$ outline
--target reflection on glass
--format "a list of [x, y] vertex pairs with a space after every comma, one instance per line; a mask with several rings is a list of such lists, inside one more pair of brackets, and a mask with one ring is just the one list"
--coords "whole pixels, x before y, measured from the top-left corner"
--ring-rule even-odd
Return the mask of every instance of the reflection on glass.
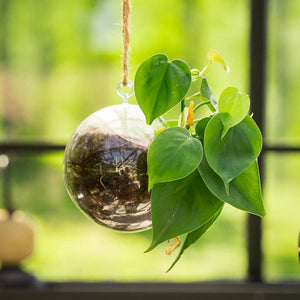
[[134, 231], [149, 228], [151, 224], [151, 212], [150, 195], [148, 191], [147, 162], [147, 148], [153, 137], [153, 129], [146, 124], [144, 116], [137, 105], [121, 104], [105, 108], [94, 113], [81, 123], [73, 135], [67, 147], [65, 157], [65, 178], [68, 191], [74, 202], [90, 217], [98, 223], [114, 229], [125, 231]]

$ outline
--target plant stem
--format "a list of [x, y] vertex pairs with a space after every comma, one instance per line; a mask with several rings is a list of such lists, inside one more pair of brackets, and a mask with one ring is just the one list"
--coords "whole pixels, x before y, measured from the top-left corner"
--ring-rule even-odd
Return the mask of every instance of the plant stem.
[[184, 110], [185, 106], [184, 101], [185, 103], [185, 99], [184, 98], [181, 102], [181, 114]]
[[200, 73], [200, 76], [204, 76], [202, 75], [205, 74], [205, 73], [209, 68], [212, 63], [212, 60], [209, 60], [209, 62]]
[[197, 97], [202, 98], [204, 97], [201, 95], [201, 92], [198, 92], [184, 99], [187, 100], [194, 99], [195, 98], [199, 98]]
[[206, 101], [204, 102], [203, 102], [197, 105], [193, 110], [194, 114], [196, 111], [197, 110], [201, 107], [205, 105], [209, 105], [210, 103], [210, 101]]

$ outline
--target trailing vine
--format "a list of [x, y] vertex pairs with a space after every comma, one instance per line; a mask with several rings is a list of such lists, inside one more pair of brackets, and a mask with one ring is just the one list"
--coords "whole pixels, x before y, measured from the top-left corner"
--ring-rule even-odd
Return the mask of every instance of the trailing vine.
[[[169, 60], [165, 54], [157, 54], [145, 60], [138, 69], [135, 78], [135, 93], [138, 104], [144, 113], [148, 125], [177, 105], [181, 104], [181, 112], [176, 123], [172, 122], [165, 122], [169, 125], [159, 130], [149, 147], [147, 160], [149, 181], [149, 192], [151, 189], [151, 204], [153, 235], [152, 242], [146, 252], [151, 250], [161, 243], [170, 239], [174, 239], [174, 244], [167, 249], [166, 253], [170, 254], [180, 246], [180, 236], [185, 235], [178, 255], [169, 270], [174, 266], [185, 250], [202, 236], [220, 215], [225, 202], [241, 210], [260, 216], [264, 216], [265, 212], [262, 200], [260, 180], [257, 159], [262, 148], [262, 137], [259, 129], [249, 113], [250, 107], [250, 100], [248, 95], [233, 87], [225, 88], [217, 101], [209, 85], [206, 74], [213, 62], [220, 63], [227, 72], [229, 69], [224, 60], [218, 52], [213, 50], [208, 53], [209, 62], [202, 70], [190, 69], [186, 63], [180, 60]], [[194, 114], [204, 106], [208, 106], [210, 113], [195, 121]], [[192, 81], [199, 81], [199, 92], [188, 96]]]

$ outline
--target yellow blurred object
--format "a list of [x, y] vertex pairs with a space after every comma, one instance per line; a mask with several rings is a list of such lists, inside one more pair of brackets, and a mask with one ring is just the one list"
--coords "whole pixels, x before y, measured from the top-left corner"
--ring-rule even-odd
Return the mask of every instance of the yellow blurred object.
[[0, 261], [2, 265], [7, 266], [16, 266], [24, 259], [32, 254], [34, 247], [34, 233], [32, 225], [23, 212], [19, 211], [14, 212], [10, 217], [9, 213], [5, 210], [0, 210]]
[[174, 239], [174, 243], [172, 245], [168, 246], [167, 250], [165, 251], [166, 255], [170, 255], [179, 247], [181, 243], [179, 238], [177, 237], [175, 238]]
[[194, 102], [192, 101], [190, 101], [188, 112], [187, 118], [186, 125], [187, 126], [189, 127], [193, 125], [193, 120], [194, 116], [193, 109]]

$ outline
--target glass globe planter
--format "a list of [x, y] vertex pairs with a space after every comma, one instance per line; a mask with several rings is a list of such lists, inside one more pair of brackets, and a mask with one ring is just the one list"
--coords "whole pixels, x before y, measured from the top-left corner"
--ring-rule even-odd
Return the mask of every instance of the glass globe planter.
[[124, 103], [119, 105], [110, 106], [93, 113], [80, 124], [72, 136], [66, 148], [64, 159], [64, 175], [67, 189], [70, 196], [75, 203], [85, 214], [99, 224], [121, 231], [136, 231], [151, 228], [151, 208], [150, 195], [148, 191], [147, 162], [147, 149], [154, 136], [154, 131], [152, 127], [147, 125], [143, 113], [137, 105]]

